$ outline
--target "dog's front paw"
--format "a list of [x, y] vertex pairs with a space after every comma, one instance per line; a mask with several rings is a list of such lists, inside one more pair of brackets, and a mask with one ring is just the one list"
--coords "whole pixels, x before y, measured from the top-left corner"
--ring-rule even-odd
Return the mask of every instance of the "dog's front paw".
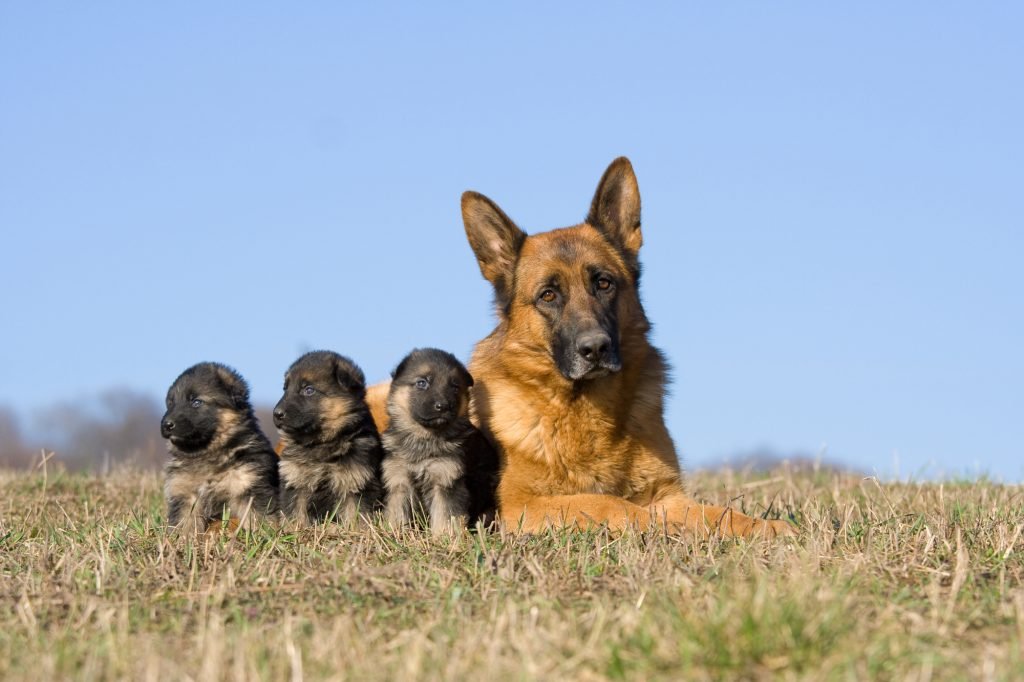
[[794, 525], [787, 521], [782, 519], [773, 520], [755, 519], [751, 534], [752, 537], [764, 537], [769, 539], [773, 539], [779, 537], [795, 537], [799, 535], [799, 531]]

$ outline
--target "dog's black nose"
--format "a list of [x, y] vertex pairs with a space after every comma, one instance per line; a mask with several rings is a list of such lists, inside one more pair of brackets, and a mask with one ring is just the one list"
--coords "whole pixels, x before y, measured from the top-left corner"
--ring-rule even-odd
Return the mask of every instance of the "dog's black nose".
[[273, 411], [273, 418], [275, 425], [279, 425], [284, 419], [286, 415], [283, 409], [277, 408], [276, 407]]
[[583, 334], [577, 338], [576, 345], [577, 352], [581, 357], [589, 362], [596, 363], [601, 361], [608, 353], [611, 345], [611, 340], [607, 333], [600, 331], [596, 331]]
[[168, 437], [173, 430], [175, 426], [174, 420], [164, 419], [160, 423], [161, 433], [164, 437]]
[[450, 403], [446, 401], [436, 401], [434, 404], [435, 411], [440, 412], [444, 412], [450, 410]]

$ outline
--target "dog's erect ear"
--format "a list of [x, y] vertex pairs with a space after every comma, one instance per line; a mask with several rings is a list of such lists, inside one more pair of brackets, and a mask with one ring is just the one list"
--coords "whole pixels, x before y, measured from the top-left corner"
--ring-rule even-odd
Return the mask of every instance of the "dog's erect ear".
[[527, 236], [494, 202], [479, 193], [468, 191], [462, 195], [461, 206], [465, 229], [470, 245], [476, 256], [482, 274], [493, 285], [499, 304], [503, 306], [507, 304], [511, 295], [512, 278], [519, 252]]
[[464, 380], [467, 387], [472, 387], [474, 384], [474, 380], [472, 376], [468, 371], [469, 370], [464, 370]]
[[600, 181], [591, 204], [586, 222], [599, 230], [624, 256], [635, 277], [639, 276], [639, 264], [638, 253], [642, 243], [640, 220], [641, 209], [638, 183], [630, 161], [625, 157], [619, 157], [608, 167]]

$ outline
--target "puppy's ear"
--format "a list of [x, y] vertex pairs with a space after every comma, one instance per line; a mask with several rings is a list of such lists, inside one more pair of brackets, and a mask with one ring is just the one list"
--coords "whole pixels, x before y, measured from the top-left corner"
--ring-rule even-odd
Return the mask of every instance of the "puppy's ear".
[[344, 358], [339, 358], [336, 363], [335, 368], [335, 378], [341, 386], [350, 392], [361, 397], [365, 395], [366, 386], [364, 373], [358, 366]]
[[419, 349], [415, 349], [407, 354], [391, 373], [391, 378], [393, 380], [402, 375], [414, 354], [418, 352]]
[[467, 387], [472, 387], [474, 384], [474, 380], [472, 376], [468, 370], [463, 369], [463, 378], [464, 382]]
[[493, 285], [499, 307], [505, 307], [510, 301], [514, 269], [522, 246], [527, 236], [496, 204], [483, 195], [472, 191], [467, 191], [462, 196], [461, 206], [465, 229], [469, 243], [477, 259], [482, 274]]
[[624, 257], [636, 280], [639, 276], [639, 264], [638, 253], [642, 244], [640, 198], [638, 183], [630, 161], [625, 157], [619, 157], [608, 167], [600, 181], [593, 198], [586, 222], [600, 231], [604, 236]]
[[236, 408], [241, 409], [248, 406], [250, 397], [249, 392], [249, 388], [243, 377], [236, 371], [224, 365], [217, 365], [216, 372], [218, 378], [226, 392], [230, 395], [233, 403]]

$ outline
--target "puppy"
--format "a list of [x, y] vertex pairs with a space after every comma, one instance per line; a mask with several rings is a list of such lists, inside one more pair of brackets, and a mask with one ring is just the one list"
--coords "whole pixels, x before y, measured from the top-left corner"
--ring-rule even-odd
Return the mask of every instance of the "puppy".
[[451, 353], [431, 348], [414, 350], [396, 367], [388, 395], [387, 410], [390, 424], [381, 437], [386, 452], [382, 468], [386, 497], [386, 516], [394, 527], [410, 524], [417, 513], [423, 513], [432, 532], [437, 535], [452, 531], [483, 515], [494, 506], [494, 491], [497, 481], [497, 460], [495, 452], [468, 418], [469, 392], [474, 380], [464, 366]]
[[269, 441], [260, 428], [250, 403], [248, 386], [239, 374], [227, 366], [208, 362], [194, 365], [182, 373], [171, 386], [166, 397], [166, 411], [160, 423], [161, 435], [168, 440], [171, 459], [166, 468], [165, 494], [168, 507], [168, 525], [190, 532], [204, 531], [227, 516], [235, 526], [242, 518], [254, 519], [277, 510], [278, 476], [277, 459]]
[[285, 514], [304, 524], [324, 521], [334, 515], [335, 520], [350, 523], [355, 521], [360, 513], [370, 513], [381, 497], [380, 467], [383, 454], [379, 435], [365, 401], [365, 379], [362, 371], [349, 359], [331, 351], [315, 351], [304, 355], [294, 362], [285, 375], [284, 394], [273, 410], [274, 422], [281, 434], [280, 471], [282, 481], [280, 503]]

